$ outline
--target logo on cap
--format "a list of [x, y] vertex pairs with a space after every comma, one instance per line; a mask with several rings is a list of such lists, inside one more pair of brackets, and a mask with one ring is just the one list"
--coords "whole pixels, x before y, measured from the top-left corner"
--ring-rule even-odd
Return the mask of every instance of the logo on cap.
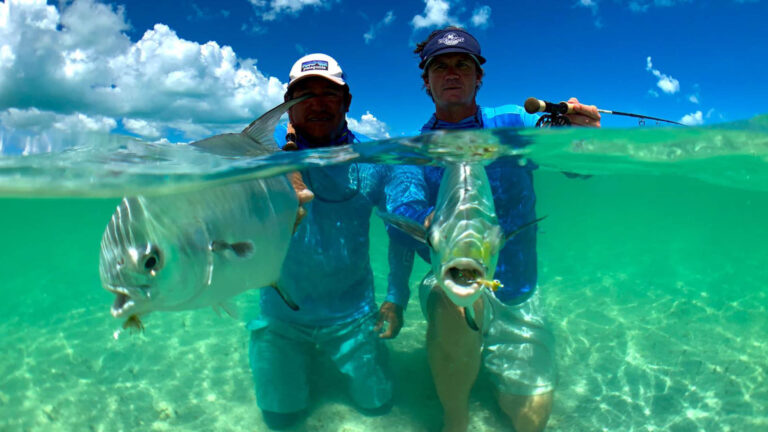
[[303, 62], [301, 66], [301, 72], [311, 71], [318, 70], [322, 70], [326, 71], [329, 69], [328, 62], [323, 60], [313, 60], [311, 61]]
[[460, 37], [455, 33], [448, 33], [442, 38], [438, 39], [438, 42], [445, 45], [451, 46], [456, 45], [464, 41], [464, 37]]

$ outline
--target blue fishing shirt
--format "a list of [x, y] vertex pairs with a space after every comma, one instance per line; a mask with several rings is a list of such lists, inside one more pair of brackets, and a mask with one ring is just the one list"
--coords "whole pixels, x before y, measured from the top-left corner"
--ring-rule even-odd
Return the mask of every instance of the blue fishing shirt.
[[[486, 167], [498, 219], [505, 235], [512, 233], [521, 226], [535, 219], [535, 197], [532, 172], [536, 167], [530, 161], [521, 166], [519, 157], [506, 157], [495, 161]], [[508, 304], [520, 303], [532, 295], [536, 287], [537, 273], [536, 244], [536, 227], [530, 227], [522, 231], [506, 242], [500, 252], [494, 278], [499, 280], [504, 286], [495, 292], [496, 297], [501, 301]], [[454, 123], [437, 120], [434, 114], [420, 131], [426, 133], [441, 129], [487, 129], [503, 127], [534, 127], [540, 116], [526, 113], [523, 107], [515, 105], [506, 105], [501, 107], [491, 108], [480, 107], [475, 115]], [[423, 170], [428, 189], [429, 212], [434, 208], [444, 168], [435, 166], [425, 166]], [[412, 208], [403, 210], [412, 218], [423, 221], [426, 215], [424, 211], [416, 211]], [[427, 248], [419, 248], [419, 254], [429, 261], [429, 254]]]
[[[398, 208], [426, 205], [425, 186], [422, 173], [417, 167], [354, 163], [334, 166], [307, 169], [302, 171], [303, 180], [316, 197], [306, 205], [307, 213], [293, 236], [278, 284], [301, 309], [294, 311], [287, 307], [274, 289], [261, 289], [261, 312], [266, 317], [309, 326], [329, 326], [344, 323], [367, 315], [376, 310], [373, 276], [369, 254], [369, 224], [374, 206], [386, 212], [394, 212]], [[410, 265], [406, 265], [409, 255], [413, 261], [413, 251], [395, 242], [390, 242], [389, 257], [390, 267], [386, 300], [405, 307], [410, 295], [408, 284]], [[358, 136], [349, 131], [330, 146], [370, 140], [366, 137]], [[280, 147], [284, 146], [286, 127], [278, 126], [274, 137]], [[298, 136], [297, 146], [301, 149], [309, 148]]]

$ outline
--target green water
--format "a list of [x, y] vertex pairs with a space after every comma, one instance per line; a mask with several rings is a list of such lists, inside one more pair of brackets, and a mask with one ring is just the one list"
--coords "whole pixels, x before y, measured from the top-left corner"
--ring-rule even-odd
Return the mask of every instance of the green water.
[[[547, 215], [539, 234], [539, 288], [557, 339], [559, 382], [548, 431], [768, 431], [768, 247], [768, 194], [763, 187], [730, 188], [676, 175], [601, 174], [586, 180], [569, 179], [558, 173], [541, 170], [535, 173], [539, 215]], [[247, 358], [247, 333], [242, 323], [257, 313], [257, 293], [247, 293], [237, 297], [241, 320], [218, 316], [211, 310], [150, 314], [143, 335], [112, 337], [120, 323], [108, 314], [114, 296], [100, 288], [98, 273], [99, 240], [118, 199], [6, 199], [0, 199], [0, 238], [4, 247], [0, 264], [0, 431], [87, 431], [170, 430], [265, 431], [257, 408]], [[395, 408], [384, 417], [364, 417], [353, 409], [338, 376], [319, 365], [310, 417], [293, 430], [336, 431], [390, 430], [413, 431], [437, 430], [442, 412], [431, 382], [424, 347], [425, 323], [414, 294], [406, 315], [406, 328], [389, 344], [396, 381]], [[498, 431], [509, 427], [494, 402], [487, 377], [481, 373], [471, 398], [471, 431]], [[378, 293], [381, 299], [386, 279], [386, 239], [378, 218], [372, 226], [372, 255]], [[427, 267], [419, 262], [411, 281], [420, 279]]]

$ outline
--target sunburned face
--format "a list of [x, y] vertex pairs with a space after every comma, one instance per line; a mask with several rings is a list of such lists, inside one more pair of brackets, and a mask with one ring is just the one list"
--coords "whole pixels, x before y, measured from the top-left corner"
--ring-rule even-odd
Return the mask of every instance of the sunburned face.
[[351, 101], [351, 97], [344, 87], [337, 85], [326, 79], [318, 77], [310, 77], [295, 83], [292, 93], [293, 99], [310, 93], [317, 96], [293, 106], [289, 111], [290, 121], [299, 134], [311, 142], [322, 144], [334, 139], [343, 131], [345, 116]]
[[481, 79], [482, 75], [479, 71], [475, 62], [469, 55], [458, 53], [456, 54], [445, 54], [435, 57], [428, 65], [427, 75], [424, 79], [425, 84], [429, 89], [438, 108], [448, 108], [452, 106], [474, 106], [474, 102], [476, 91]]

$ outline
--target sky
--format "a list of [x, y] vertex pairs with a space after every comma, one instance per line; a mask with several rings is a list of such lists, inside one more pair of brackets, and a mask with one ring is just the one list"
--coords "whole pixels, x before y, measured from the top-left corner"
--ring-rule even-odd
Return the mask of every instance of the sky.
[[[6, 0], [0, 3], [0, 125], [8, 129], [42, 132], [97, 131], [129, 134], [148, 140], [191, 141], [224, 132], [238, 131], [282, 100], [292, 63], [305, 54], [322, 51], [337, 59], [345, 71], [353, 97], [348, 120], [351, 129], [375, 138], [415, 135], [435, 109], [424, 91], [414, 47], [432, 31], [450, 24], [464, 27], [479, 40], [485, 59], [485, 79], [476, 99], [481, 106], [520, 105], [530, 96], [555, 102], [573, 97], [602, 109], [644, 114], [699, 126], [746, 119], [768, 112], [760, 101], [768, 99], [767, 69], [768, 63], [768, 0], [408, 0], [374, 1], [332, 0], [225, 0], [213, 1], [130, 0]], [[604, 114], [602, 127], [636, 127], [638, 121]]]

